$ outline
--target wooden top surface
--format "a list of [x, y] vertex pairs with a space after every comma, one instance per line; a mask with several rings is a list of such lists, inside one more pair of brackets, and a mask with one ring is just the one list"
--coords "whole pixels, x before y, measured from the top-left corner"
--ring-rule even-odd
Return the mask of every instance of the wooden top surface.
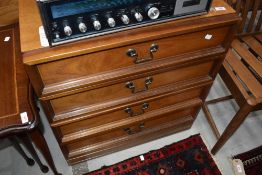
[[0, 26], [4, 26], [16, 23], [18, 22], [18, 0], [0, 0]]
[[[167, 23], [163, 23], [155, 25], [148, 27], [143, 27], [112, 34], [83, 40], [76, 42], [53, 47], [54, 48], [43, 48], [40, 43], [39, 34], [39, 27], [42, 25], [37, 5], [35, 0], [28, 0], [24, 1], [19, 1], [19, 19], [20, 23], [21, 43], [21, 49], [23, 53], [24, 63], [30, 65], [38, 64], [63, 58], [97, 51], [121, 46], [137, 42], [142, 41], [153, 39], [161, 37], [167, 37], [175, 32], [179, 33], [180, 32], [191, 31], [201, 27], [207, 26], [211, 23], [215, 24], [220, 22], [214, 18], [222, 15], [226, 15], [224, 19], [232, 22], [237, 20], [237, 17], [234, 18], [230, 17], [226, 18], [229, 14], [236, 13], [233, 9], [222, 0], [213, 0], [213, 2], [211, 10], [208, 14], [194, 17], [176, 20]], [[224, 7], [227, 9], [218, 11], [213, 8], [215, 7]], [[212, 21], [210, 17], [214, 17]], [[205, 20], [210, 20], [206, 22]], [[121, 38], [121, 41], [118, 39]]]
[[[29, 93], [29, 81], [23, 66], [20, 51], [19, 52], [18, 26], [12, 27], [14, 26], [8, 26], [0, 28], [0, 50], [1, 54], [0, 65], [0, 82], [1, 80], [0, 87], [0, 136], [5, 128], [10, 130], [13, 126], [16, 126], [12, 129], [19, 129], [18, 127], [27, 125], [28, 124], [23, 124], [20, 117], [20, 113], [27, 112], [28, 116], [28, 121], [33, 121], [33, 116], [31, 112], [31, 108], [28, 101]], [[10, 40], [3, 41], [7, 38], [5, 37], [10, 37]]]

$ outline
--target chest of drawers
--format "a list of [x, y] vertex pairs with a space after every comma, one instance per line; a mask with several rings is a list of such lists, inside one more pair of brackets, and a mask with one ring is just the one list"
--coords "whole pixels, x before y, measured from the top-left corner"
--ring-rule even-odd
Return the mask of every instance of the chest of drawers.
[[[39, 41], [38, 28], [41, 24], [39, 15], [33, 0], [20, 3], [20, 21], [21, 43], [24, 62], [33, 87], [43, 106], [48, 119], [58, 142], [68, 163], [72, 164], [120, 150], [187, 129], [191, 127], [210, 88], [223, 60], [236, 28], [239, 18], [230, 7], [221, 0], [214, 0], [212, 9], [209, 14], [140, 28], [94, 38], [50, 48], [42, 48]], [[214, 7], [225, 7], [225, 10], [216, 11]]]

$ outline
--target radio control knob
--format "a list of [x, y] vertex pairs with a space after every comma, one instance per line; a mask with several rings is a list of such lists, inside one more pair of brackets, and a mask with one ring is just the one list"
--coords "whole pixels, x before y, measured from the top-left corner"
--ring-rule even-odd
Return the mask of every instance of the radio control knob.
[[137, 21], [140, 22], [143, 20], [143, 17], [141, 13], [137, 12], [134, 14], [134, 15]]
[[54, 32], [54, 35], [56, 39], [59, 39], [60, 37], [59, 32]]
[[80, 32], [85, 33], [87, 31], [87, 27], [85, 23], [81, 22], [82, 23], [79, 23], [78, 27], [80, 31]]
[[66, 36], [71, 36], [72, 35], [72, 31], [71, 27], [67, 25], [67, 26], [64, 27], [64, 32]]
[[114, 18], [111, 17], [107, 19], [107, 22], [110, 27], [115, 27], [116, 23], [114, 19]]
[[128, 16], [126, 15], [122, 15], [121, 18], [122, 22], [127, 25], [128, 23], [129, 25], [130, 20]]
[[58, 25], [57, 22], [53, 22], [52, 27], [53, 30], [57, 30], [58, 29]]
[[149, 8], [149, 9], [147, 13], [149, 18], [152, 19], [157, 19], [159, 17], [160, 13], [159, 9], [156, 7], [153, 7]]
[[93, 20], [93, 25], [95, 30], [100, 30], [101, 29], [101, 25], [100, 21], [96, 20], [94, 22]]

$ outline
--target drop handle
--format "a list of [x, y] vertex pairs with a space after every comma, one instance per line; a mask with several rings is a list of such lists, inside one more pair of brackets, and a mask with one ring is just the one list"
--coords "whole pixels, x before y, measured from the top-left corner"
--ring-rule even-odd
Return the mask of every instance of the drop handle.
[[157, 52], [159, 48], [160, 47], [156, 44], [154, 43], [150, 46], [149, 51], [149, 57], [147, 58], [139, 58], [138, 54], [136, 50], [137, 49], [132, 48], [127, 50], [126, 54], [128, 55], [126, 56], [133, 58], [134, 61], [132, 61], [136, 64], [137, 64], [153, 60], [154, 58], [154, 57], [153, 53]]
[[136, 50], [134, 49], [128, 49], [127, 54], [129, 57], [137, 57], [138, 55]]
[[145, 110], [149, 108], [149, 104], [147, 103], [143, 103], [139, 112], [136, 112], [130, 107], [125, 108], [124, 111], [125, 112], [130, 115], [129, 116], [129, 117], [133, 117], [141, 115], [145, 113]]
[[159, 47], [158, 45], [154, 43], [154, 44], [151, 45], [150, 50], [151, 53], [156, 52], [158, 52], [156, 51], [160, 48]]
[[125, 133], [126, 132], [128, 135], [132, 135], [140, 132], [145, 128], [145, 124], [143, 123], [141, 123], [140, 125], [139, 123], [138, 130], [136, 130], [129, 128], [125, 128], [123, 129]]
[[151, 85], [153, 81], [153, 77], [147, 77], [144, 81], [144, 87], [140, 89], [136, 87], [135, 83], [131, 81], [127, 82], [126, 84], [126, 88], [130, 89], [133, 94], [141, 92], [146, 91], [149, 89], [149, 85]]

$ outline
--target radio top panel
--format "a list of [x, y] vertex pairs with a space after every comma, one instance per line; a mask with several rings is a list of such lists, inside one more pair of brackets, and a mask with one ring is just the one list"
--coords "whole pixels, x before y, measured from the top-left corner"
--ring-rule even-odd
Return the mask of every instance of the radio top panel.
[[38, 5], [45, 30], [50, 46], [52, 46], [87, 38], [111, 33], [134, 28], [140, 27], [176, 19], [191, 16], [207, 13], [210, 7], [212, 0], [38, 0]]

